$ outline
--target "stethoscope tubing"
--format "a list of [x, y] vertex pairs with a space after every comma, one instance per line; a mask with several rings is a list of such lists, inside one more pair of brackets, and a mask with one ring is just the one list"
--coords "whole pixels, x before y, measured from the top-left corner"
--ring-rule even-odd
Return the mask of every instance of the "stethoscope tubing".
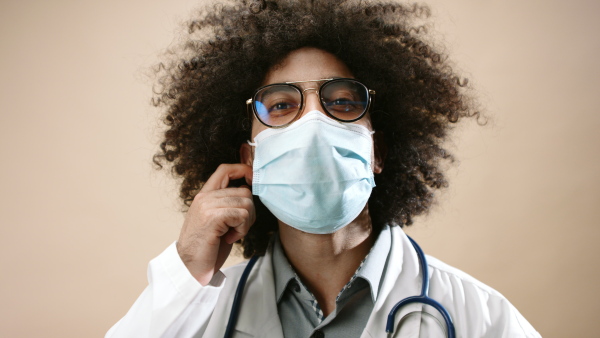
[[238, 317], [241, 306], [241, 300], [245, 285], [249, 275], [253, 267], [258, 260], [259, 256], [253, 256], [248, 262], [244, 270], [237, 287], [232, 306], [232, 308], [224, 337], [232, 337]]
[[395, 313], [403, 306], [413, 303], [420, 303], [432, 306], [441, 314], [444, 319], [447, 329], [447, 338], [455, 338], [455, 330], [451, 316], [445, 308], [438, 302], [428, 296], [429, 286], [429, 281], [428, 266], [426, 258], [420, 246], [409, 236], [407, 236], [414, 248], [418, 256], [422, 274], [423, 274], [421, 292], [419, 296], [414, 296], [406, 298], [394, 305], [394, 306], [388, 315], [386, 326], [386, 331], [390, 337], [394, 330]]
[[[408, 304], [415, 303], [420, 303], [432, 306], [441, 313], [447, 327], [447, 338], [455, 338], [455, 330], [451, 316], [445, 308], [439, 303], [428, 296], [429, 286], [429, 280], [428, 267], [425, 255], [420, 247], [411, 237], [407, 236], [414, 248], [419, 258], [421, 270], [423, 274], [421, 293], [419, 296], [414, 296], [406, 298], [394, 305], [388, 316], [386, 326], [386, 330], [388, 337], [393, 334], [395, 317], [396, 312], [402, 307]], [[246, 282], [252, 269], [259, 257], [254, 255], [247, 264], [239, 281], [234, 298], [230, 315], [224, 336], [225, 338], [232, 337], [238, 317], [241, 306], [241, 301]]]

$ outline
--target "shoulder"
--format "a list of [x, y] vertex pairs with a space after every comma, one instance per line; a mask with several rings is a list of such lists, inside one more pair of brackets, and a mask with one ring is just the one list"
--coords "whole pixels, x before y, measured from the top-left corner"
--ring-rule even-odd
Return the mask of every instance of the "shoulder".
[[432, 256], [427, 256], [427, 261], [429, 269], [430, 279], [441, 282], [446, 281], [445, 285], [450, 282], [452, 287], [473, 288], [477, 289], [478, 291], [491, 297], [497, 297], [504, 298], [504, 296], [494, 289], [461, 270], [449, 265], [442, 261]]
[[512, 304], [499, 292], [468, 274], [433, 257], [427, 255], [430, 279], [430, 297], [439, 301], [452, 313], [459, 327], [463, 322], [475, 332], [486, 332], [485, 337], [541, 337], [539, 334]]

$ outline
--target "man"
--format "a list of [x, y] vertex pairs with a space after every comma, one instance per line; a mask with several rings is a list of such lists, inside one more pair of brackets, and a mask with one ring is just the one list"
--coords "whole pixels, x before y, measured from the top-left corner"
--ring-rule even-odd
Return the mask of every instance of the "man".
[[[399, 301], [419, 294], [426, 279], [430, 281], [430, 296], [445, 308], [441, 312], [419, 303], [405, 306], [392, 316], [391, 331], [401, 337], [451, 335], [452, 326], [461, 337], [534, 337], [539, 335], [504, 297], [471, 277], [430, 257], [428, 266], [400, 227], [412, 224], [412, 217], [426, 211], [433, 201], [434, 190], [447, 186], [439, 162], [451, 158], [441, 145], [451, 124], [466, 116], [477, 116], [459, 78], [445, 62], [443, 57], [421, 39], [419, 30], [411, 26], [412, 21], [428, 14], [427, 7], [356, 2], [261, 1], [209, 8], [189, 23], [191, 37], [176, 54], [186, 58], [159, 67], [162, 89], [154, 102], [167, 107], [165, 122], [169, 126], [155, 163], [171, 162], [175, 173], [182, 176], [181, 196], [189, 206], [179, 239], [149, 265], [149, 285], [125, 317], [108, 332], [109, 337], [141, 336], [218, 337], [227, 333], [242, 337], [378, 337], [386, 334], [385, 319]], [[221, 272], [222, 266], [236, 241], [242, 245], [245, 256], [259, 258]], [[241, 304], [232, 304], [239, 284]], [[245, 288], [242, 273], [251, 264]], [[215, 32], [211, 37], [201, 36], [208, 28]], [[230, 319], [239, 310], [239, 320]]]

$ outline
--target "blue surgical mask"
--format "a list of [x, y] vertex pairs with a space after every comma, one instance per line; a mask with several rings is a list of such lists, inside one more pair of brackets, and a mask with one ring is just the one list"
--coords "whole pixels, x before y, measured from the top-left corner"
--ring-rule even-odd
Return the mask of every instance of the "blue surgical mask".
[[308, 233], [319, 234], [333, 233], [351, 223], [363, 210], [375, 185], [371, 164], [372, 142], [372, 132], [362, 125], [339, 122], [327, 117], [319, 111], [311, 111], [290, 126], [282, 129], [268, 129], [261, 132], [254, 138], [255, 153], [253, 164], [253, 194], [258, 196], [264, 205], [281, 221], [297, 229]]

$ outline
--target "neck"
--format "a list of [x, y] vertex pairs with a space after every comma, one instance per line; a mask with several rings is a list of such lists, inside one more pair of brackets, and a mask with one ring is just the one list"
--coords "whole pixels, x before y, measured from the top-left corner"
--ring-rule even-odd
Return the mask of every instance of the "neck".
[[315, 296], [325, 316], [332, 312], [336, 305], [335, 300], [339, 292], [352, 276], [373, 245], [373, 235], [371, 221], [366, 205], [364, 210], [352, 223], [332, 234], [321, 235], [305, 233], [280, 222], [279, 227], [281, 244], [290, 263], [304, 283]]

